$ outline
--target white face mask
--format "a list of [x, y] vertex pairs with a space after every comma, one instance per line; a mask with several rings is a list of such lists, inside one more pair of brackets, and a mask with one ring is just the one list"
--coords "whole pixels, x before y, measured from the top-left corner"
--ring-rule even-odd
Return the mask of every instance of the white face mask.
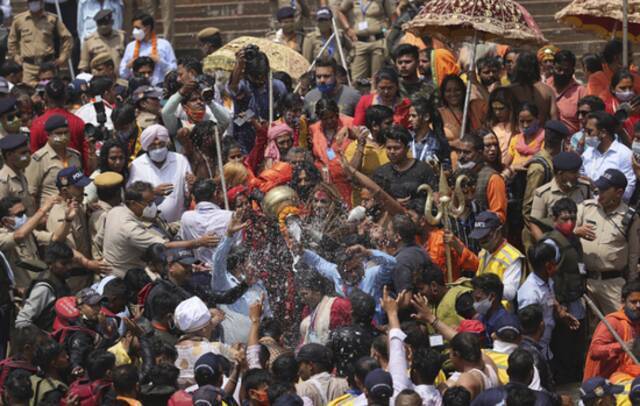
[[168, 153], [168, 151], [167, 147], [164, 147], [156, 149], [149, 151], [148, 152], [149, 156], [151, 160], [157, 163], [163, 162], [166, 158]]
[[486, 298], [478, 302], [473, 302], [473, 306], [476, 312], [481, 315], [486, 315], [490, 309], [492, 305], [492, 301], [488, 298]]
[[148, 219], [155, 219], [156, 216], [158, 211], [157, 208], [155, 201], [150, 206], [146, 206], [143, 210], [142, 217]]
[[19, 229], [27, 222], [28, 218], [26, 214], [21, 215], [23, 216], [18, 216], [14, 217], [14, 230], [18, 230]]
[[596, 148], [600, 145], [600, 139], [596, 136], [585, 136], [585, 145], [589, 147]]
[[138, 28], [134, 28], [132, 32], [132, 35], [134, 39], [138, 41], [142, 41], [144, 39], [145, 35], [144, 31], [142, 29]]
[[468, 170], [472, 169], [476, 166], [476, 162], [474, 161], [470, 161], [465, 163], [458, 162], [458, 168], [460, 169], [464, 169]]
[[28, 7], [30, 11], [30, 12], [35, 13], [39, 12], [42, 8], [42, 3], [39, 1], [30, 1], [32, 2], [28, 2]]

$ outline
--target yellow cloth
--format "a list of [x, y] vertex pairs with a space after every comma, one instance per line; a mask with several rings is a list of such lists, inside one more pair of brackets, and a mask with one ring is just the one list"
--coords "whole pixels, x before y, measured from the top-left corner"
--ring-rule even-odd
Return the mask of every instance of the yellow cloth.
[[488, 349], [483, 349], [483, 353], [489, 357], [495, 364], [497, 368], [498, 377], [502, 385], [509, 383], [509, 377], [507, 373], [508, 361], [509, 354], [501, 353]]
[[116, 344], [107, 350], [114, 355], [116, 359], [116, 366], [131, 364], [132, 362], [131, 358], [129, 357], [128, 352], [123, 346], [121, 341]]
[[[389, 162], [385, 147], [377, 147], [367, 142], [365, 145], [362, 163], [361, 172], [370, 177], [377, 168]], [[357, 141], [352, 141], [347, 147], [344, 154], [348, 162], [351, 161], [357, 150]]]
[[[517, 151], [516, 146], [519, 141], [520, 133], [511, 137], [508, 151], [509, 155], [513, 157], [512, 166], [521, 166], [527, 163], [535, 155], [522, 155]], [[537, 135], [527, 146], [531, 148], [536, 148], [538, 145]], [[544, 142], [540, 142], [538, 152], [544, 148]]]

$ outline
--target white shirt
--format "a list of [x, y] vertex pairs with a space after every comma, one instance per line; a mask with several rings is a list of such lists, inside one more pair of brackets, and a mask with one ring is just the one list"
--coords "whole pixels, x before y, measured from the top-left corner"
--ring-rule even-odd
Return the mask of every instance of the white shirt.
[[552, 359], [552, 354], [549, 347], [553, 330], [555, 326], [554, 307], [555, 295], [553, 289], [553, 280], [549, 279], [548, 283], [533, 272], [527, 278], [518, 291], [517, 299], [518, 301], [518, 308], [522, 309], [526, 306], [533, 304], [539, 304], [543, 311], [543, 318], [545, 326], [544, 332], [539, 343], [543, 346], [547, 359]]
[[602, 153], [597, 148], [587, 147], [582, 156], [583, 161], [580, 173], [595, 181], [608, 169], [613, 168], [622, 172], [625, 176], [628, 183], [623, 198], [627, 203], [635, 190], [636, 178], [632, 166], [632, 151], [626, 146], [615, 139], [606, 152]]
[[[93, 102], [82, 105], [73, 113], [77, 116], [82, 119], [85, 124], [89, 123], [97, 127], [99, 124], [97, 120], [97, 113], [93, 104]], [[113, 130], [113, 124], [111, 119], [112, 109], [106, 104], [108, 103], [103, 103], [104, 105], [106, 117], [105, 127], [109, 130]]]
[[[173, 48], [169, 42], [161, 38], [157, 38], [157, 48], [159, 60], [156, 64], [151, 80], [151, 85], [157, 85], [162, 83], [166, 74], [170, 71], [177, 69], [177, 63]], [[132, 69], [127, 68], [127, 64], [133, 59], [136, 41], [132, 41], [127, 46], [119, 68], [119, 76], [123, 79], [127, 79], [131, 78], [133, 74]], [[139, 56], [150, 56], [152, 51], [152, 45], [151, 41], [143, 41], [140, 47]]]
[[152, 184], [154, 188], [165, 183], [171, 183], [174, 187], [170, 195], [165, 196], [164, 200], [158, 207], [161, 216], [168, 222], [174, 222], [179, 220], [185, 209], [185, 202], [188, 191], [186, 183], [186, 175], [193, 172], [186, 157], [182, 155], [170, 151], [163, 165], [159, 169], [146, 153], [140, 156], [133, 161], [130, 168], [130, 176], [127, 187], [136, 181], [144, 181]]
[[[199, 202], [193, 210], [186, 211], [182, 216], [181, 221], [180, 236], [182, 240], [191, 240], [199, 238], [207, 234], [214, 234], [222, 238], [225, 234], [229, 223], [234, 212], [223, 209], [211, 202]], [[205, 263], [212, 265], [216, 248], [200, 247], [194, 252], [197, 259]]]

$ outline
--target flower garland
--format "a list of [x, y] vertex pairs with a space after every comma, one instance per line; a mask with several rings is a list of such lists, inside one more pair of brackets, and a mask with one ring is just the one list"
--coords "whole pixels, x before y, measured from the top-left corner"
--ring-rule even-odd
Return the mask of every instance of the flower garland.
[[[151, 42], [152, 46], [151, 53], [152, 56], [156, 56], [158, 55], [157, 44], [157, 37], [155, 32], [152, 32], [151, 37]], [[137, 59], [138, 58], [140, 53], [140, 49], [142, 41], [138, 41], [136, 40], [135, 48], [134, 49], [133, 60]]]

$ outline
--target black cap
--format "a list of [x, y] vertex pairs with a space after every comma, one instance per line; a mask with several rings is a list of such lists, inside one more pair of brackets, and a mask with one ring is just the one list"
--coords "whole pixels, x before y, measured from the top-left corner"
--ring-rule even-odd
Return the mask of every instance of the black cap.
[[565, 171], [575, 171], [579, 170], [582, 165], [582, 160], [580, 156], [574, 152], [565, 152], [563, 151], [553, 157], [552, 161], [554, 170]]
[[580, 389], [580, 396], [582, 401], [590, 400], [600, 398], [605, 396], [618, 394], [624, 391], [624, 385], [614, 385], [608, 380], [602, 377], [596, 376], [583, 383]]
[[392, 377], [389, 373], [378, 367], [367, 374], [364, 383], [368, 393], [377, 398], [390, 399], [394, 392]]
[[200, 387], [192, 394], [192, 401], [194, 406], [208, 406], [220, 404], [225, 404], [220, 401], [224, 395], [223, 391], [213, 385], [205, 385]]
[[169, 263], [173, 263], [177, 262], [183, 265], [188, 265], [186, 266], [192, 265], [198, 261], [194, 256], [193, 251], [188, 249], [182, 249], [174, 248], [176, 249], [171, 249], [167, 251], [166, 256], [167, 254], [167, 260]]
[[478, 240], [484, 238], [491, 232], [501, 226], [502, 224], [498, 216], [494, 212], [488, 211], [484, 211], [479, 213], [475, 220], [474, 227], [472, 231], [469, 236], [470, 238]]
[[111, 19], [112, 15], [112, 10], [108, 9], [101, 9], [93, 18], [95, 22], [98, 22], [102, 20]]
[[8, 134], [0, 140], [0, 150], [7, 151], [13, 150], [17, 148], [27, 144], [27, 136], [20, 134]]
[[499, 336], [503, 333], [510, 331], [514, 332], [519, 336], [521, 333], [521, 328], [520, 323], [518, 317], [511, 313], [506, 312], [503, 316], [498, 318], [495, 322], [494, 328], [497, 335]]
[[293, 18], [295, 15], [295, 9], [291, 7], [287, 6], [279, 9], [276, 14], [276, 17], [278, 21], [288, 18]]
[[225, 361], [223, 356], [209, 352], [200, 356], [197, 360], [194, 366], [194, 372], [200, 369], [208, 370], [213, 375], [219, 375], [221, 376], [224, 372], [224, 365]]
[[16, 108], [17, 99], [14, 96], [10, 95], [8, 96], [0, 99], [0, 115], [4, 114], [11, 111], [15, 110]]
[[309, 343], [302, 346], [296, 356], [296, 360], [299, 362], [315, 362], [327, 364], [331, 364], [332, 355], [330, 350], [326, 346], [316, 343]]
[[68, 186], [72, 186], [85, 187], [89, 185], [92, 181], [89, 177], [85, 176], [81, 169], [74, 166], [70, 166], [59, 171], [57, 176], [56, 183], [57, 187], [60, 188]]
[[624, 189], [627, 185], [627, 180], [624, 174], [620, 171], [616, 169], [610, 168], [605, 171], [603, 175], [594, 182], [595, 185], [598, 189], [603, 190], [609, 189], [611, 187], [619, 188]]
[[68, 127], [68, 123], [65, 117], [64, 117], [60, 115], [54, 115], [50, 117], [49, 117], [45, 123], [45, 130], [49, 133], [59, 128], [66, 127]]
[[565, 124], [558, 120], [547, 120], [543, 129], [553, 131], [562, 135], [566, 137], [570, 135], [570, 131], [569, 130]]

